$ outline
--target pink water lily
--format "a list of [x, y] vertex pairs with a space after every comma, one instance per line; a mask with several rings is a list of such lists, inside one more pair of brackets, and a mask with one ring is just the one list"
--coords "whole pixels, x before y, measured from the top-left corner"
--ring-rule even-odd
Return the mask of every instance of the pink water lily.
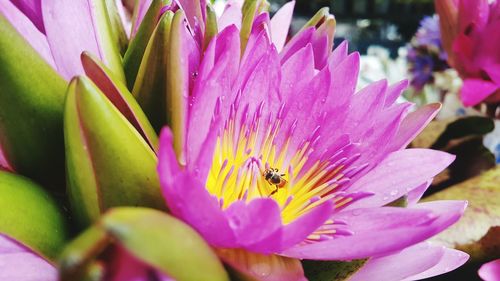
[[[406, 193], [412, 202], [416, 202], [428, 186], [428, 182], [453, 161], [454, 155], [426, 149], [404, 149], [435, 115], [439, 105], [429, 105], [409, 114], [410, 103], [396, 104], [396, 99], [407, 85], [406, 81], [389, 86], [386, 81], [378, 81], [355, 94], [355, 89], [359, 67], [359, 53], [348, 54], [346, 42], [330, 52], [333, 35], [311, 26], [302, 31], [281, 48], [276, 45], [271, 21], [265, 12], [255, 18], [244, 52], [240, 53], [242, 41], [237, 25], [231, 23], [210, 42], [199, 67], [188, 103], [187, 119], [181, 151], [173, 149], [174, 137], [167, 128], [161, 134], [158, 169], [165, 199], [172, 213], [192, 226], [213, 246], [217, 248], [222, 259], [242, 271], [269, 280], [304, 280], [300, 259], [323, 260], [347, 260], [390, 255], [421, 242], [447, 228], [460, 217], [466, 205], [464, 201], [442, 201], [411, 205], [407, 208], [385, 207]], [[463, 256], [457, 261], [442, 250], [440, 256], [454, 261], [457, 266], [464, 262]], [[440, 263], [435, 261], [414, 275]], [[436, 274], [448, 271], [440, 267]], [[180, 166], [177, 159], [182, 154]]]
[[500, 280], [500, 259], [496, 259], [496, 260], [491, 261], [482, 265], [478, 273], [482, 280], [489, 281], [496, 281]]
[[476, 0], [447, 0], [443, 1], [436, 1], [436, 9], [440, 16], [443, 33], [443, 43], [449, 54], [449, 60], [452, 66], [457, 69], [464, 82], [461, 92], [462, 103], [467, 106], [472, 106], [481, 102], [494, 103], [500, 102], [500, 55], [498, 51], [500, 44], [498, 37], [494, 36], [500, 26], [500, 1]]
[[30, 249], [18, 242], [7, 236], [0, 234], [0, 280], [34, 281], [42, 280], [47, 281], [57, 280], [57, 271], [54, 265], [50, 263], [45, 259], [34, 252]]

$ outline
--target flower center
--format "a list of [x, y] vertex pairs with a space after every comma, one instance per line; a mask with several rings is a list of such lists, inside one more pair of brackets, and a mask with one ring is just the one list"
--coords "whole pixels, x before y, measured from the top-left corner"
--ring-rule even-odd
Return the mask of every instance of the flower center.
[[[345, 151], [341, 149], [325, 160], [320, 157], [312, 157], [316, 143], [319, 138], [319, 127], [310, 133], [309, 137], [297, 145], [292, 144], [297, 122], [285, 122], [282, 115], [284, 104], [275, 115], [271, 114], [262, 115], [263, 102], [253, 115], [247, 114], [248, 106], [239, 116], [232, 107], [229, 118], [218, 137], [211, 168], [206, 183], [206, 187], [209, 192], [219, 198], [221, 208], [226, 208], [233, 202], [240, 200], [249, 201], [256, 198], [273, 198], [281, 208], [282, 220], [286, 224], [328, 200], [333, 200], [336, 207], [341, 207], [354, 199], [350, 196], [346, 196], [342, 189], [349, 180], [349, 171], [347, 167], [355, 160], [356, 156], [349, 158], [345, 156]], [[268, 173], [272, 173], [273, 179]]]

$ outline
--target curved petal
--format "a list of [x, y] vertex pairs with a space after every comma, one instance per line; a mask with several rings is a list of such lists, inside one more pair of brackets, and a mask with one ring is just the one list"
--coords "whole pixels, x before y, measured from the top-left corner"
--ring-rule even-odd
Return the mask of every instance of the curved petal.
[[391, 143], [390, 150], [394, 151], [405, 148], [422, 130], [426, 127], [429, 122], [433, 120], [441, 108], [441, 104], [436, 103], [432, 104], [426, 105], [407, 115], [402, 121], [395, 137]]
[[438, 233], [457, 221], [463, 213], [467, 202], [461, 201], [439, 201], [415, 205], [414, 208], [383, 207], [359, 209], [347, 211], [334, 215], [333, 219], [339, 219], [346, 222], [348, 229], [354, 233], [349, 236], [342, 236], [323, 242], [308, 244], [298, 245], [283, 252], [284, 256], [307, 259], [328, 260], [348, 260], [388, 254], [420, 242]]
[[393, 201], [399, 197], [424, 183], [435, 176], [448, 166], [456, 157], [444, 152], [427, 149], [407, 149], [390, 153], [385, 159], [351, 186], [349, 190], [356, 191], [362, 191], [374, 193], [374, 195], [354, 203], [346, 208], [351, 209], [362, 206], [365, 207], [371, 207], [382, 206]]
[[444, 248], [444, 253], [438, 263], [426, 270], [418, 274], [410, 276], [403, 281], [418, 280], [428, 278], [446, 273], [454, 270], [464, 264], [468, 259], [469, 255], [463, 252], [454, 249]]
[[367, 263], [348, 280], [351, 281], [360, 281], [364, 280], [383, 281], [399, 281], [429, 269], [440, 261], [444, 254], [444, 247], [433, 247], [427, 243], [422, 243], [407, 248], [398, 253], [386, 256], [373, 258], [369, 259]]
[[239, 31], [241, 29], [242, 13], [242, 7], [235, 1], [230, 1], [226, 6], [222, 14], [218, 19], [218, 23], [217, 21], [218, 27], [221, 31], [222, 30], [231, 25], [235, 25]]
[[272, 41], [276, 47], [277, 51], [280, 52], [283, 48], [288, 35], [290, 25], [292, 20], [293, 12], [295, 4], [295, 1], [290, 1], [281, 7], [276, 13], [271, 20], [270, 25]]
[[253, 277], [263, 281], [286, 281], [290, 280], [297, 281], [306, 281], [302, 266], [299, 260], [284, 257], [276, 255], [264, 255], [252, 253], [242, 250], [219, 250], [218, 254], [221, 259], [232, 267], [241, 274]]
[[177, 217], [183, 220], [197, 230], [211, 245], [219, 247], [234, 247], [237, 245], [234, 234], [225, 215], [221, 210], [218, 200], [207, 192], [204, 186], [199, 180], [196, 175], [180, 171], [172, 144], [172, 136], [169, 130], [167, 129], [162, 132], [160, 137], [159, 160], [158, 171], [164, 197], [171, 212]]
[[27, 16], [40, 32], [44, 33], [45, 31], [44, 27], [42, 14], [41, 9], [41, 0], [11, 0], [13, 4], [17, 6], [19, 10], [20, 10]]
[[482, 265], [478, 273], [481, 278], [485, 281], [499, 281], [500, 279], [500, 258]]
[[473, 106], [479, 103], [485, 99], [499, 89], [499, 86], [491, 82], [478, 79], [465, 79], [463, 85], [461, 89], [460, 95], [461, 99], [465, 106]]
[[250, 251], [269, 254], [280, 249], [281, 231], [282, 224], [281, 221], [280, 209], [276, 202], [270, 198], [253, 199], [247, 204], [241, 200], [232, 203], [225, 211], [229, 224], [235, 235], [238, 245]]
[[39, 280], [53, 281], [57, 280], [57, 271], [55, 267], [41, 257], [34, 253], [30, 250], [17, 242], [4, 235], [0, 234], [0, 280], [36, 281]]

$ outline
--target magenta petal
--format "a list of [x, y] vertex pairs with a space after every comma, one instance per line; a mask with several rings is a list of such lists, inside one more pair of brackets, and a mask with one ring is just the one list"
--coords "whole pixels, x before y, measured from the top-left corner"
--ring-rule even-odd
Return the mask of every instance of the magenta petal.
[[369, 208], [346, 211], [336, 214], [332, 218], [335, 220], [342, 220], [347, 224], [346, 227], [354, 233], [349, 236], [342, 236], [321, 242], [299, 245], [284, 251], [282, 254], [286, 256], [298, 258], [320, 260], [347, 260], [363, 258], [379, 255], [387, 254], [422, 241], [435, 234], [434, 229], [429, 226], [436, 220], [436, 216], [429, 210], [408, 209], [392, 207], [381, 207], [377, 208]]
[[270, 198], [262, 198], [251, 200], [248, 204], [240, 200], [233, 203], [225, 211], [229, 224], [235, 235], [239, 246], [253, 252], [257, 252], [267, 254], [277, 251], [280, 247], [281, 233], [281, 229], [282, 225], [281, 220], [280, 209], [276, 202]]
[[403, 80], [401, 81], [396, 83], [390, 86], [387, 91], [385, 103], [385, 107], [388, 107], [392, 105], [401, 95], [403, 91], [407, 88], [408, 88], [409, 82], [408, 80]]
[[307, 45], [307, 44], [312, 43], [312, 38], [315, 31], [314, 27], [309, 27], [293, 37], [284, 47], [282, 51], [280, 53], [281, 64], [282, 64], [291, 57], [294, 53], [303, 48]]
[[293, 98], [310, 82], [314, 75], [314, 56], [312, 47], [310, 44], [294, 54], [281, 66], [282, 72], [282, 76], [280, 88], [280, 93], [285, 103], [291, 103]]
[[407, 204], [408, 206], [412, 206], [416, 204], [421, 198], [425, 192], [431, 184], [432, 182], [432, 178], [425, 183], [410, 191], [407, 195]]
[[55, 69], [56, 67], [48, 44], [47, 39], [44, 34], [40, 32], [30, 20], [10, 2], [7, 0], [5, 1], [0, 1], [0, 12], [11, 24], [28, 42], [40, 55], [45, 61]]
[[134, 2], [136, 2], [136, 8], [135, 6], [136, 12], [134, 21], [132, 24], [131, 37], [134, 37], [139, 28], [140, 25], [150, 6], [153, 0], [139, 0]]
[[45, 33], [41, 8], [41, 0], [11, 0], [12, 3], [17, 6], [19, 10], [20, 10], [30, 19], [40, 32]]
[[[443, 251], [444, 252], [439, 261], [432, 267], [418, 274], [408, 277], [405, 281], [425, 279], [431, 277], [443, 274], [454, 270], [464, 264], [468, 259], [469, 255], [463, 252], [454, 249], [444, 248]], [[435, 247], [441, 247], [439, 246], [432, 246]], [[425, 258], [426, 254], [423, 255]]]
[[208, 193], [202, 183], [198, 182], [198, 177], [194, 174], [180, 171], [178, 165], [172, 145], [172, 135], [168, 129], [164, 129], [160, 137], [159, 160], [158, 171], [163, 194], [167, 204], [172, 213], [189, 224], [194, 228], [212, 245], [222, 247], [233, 247], [237, 246], [234, 235], [224, 214], [221, 210], [217, 199]]
[[271, 31], [272, 41], [276, 47], [277, 51], [280, 52], [283, 48], [288, 35], [289, 29], [292, 19], [293, 12], [295, 4], [295, 1], [290, 1], [281, 7], [276, 13], [271, 20], [271, 25], [270, 27]]
[[42, 9], [47, 37], [58, 71], [67, 81], [76, 75], [84, 74], [83, 68], [80, 61], [80, 56], [83, 51], [87, 51], [96, 56], [103, 59], [99, 46], [93, 19], [93, 8], [87, 0], [60, 1], [52, 0], [44, 0], [42, 3]]
[[14, 240], [4, 235], [0, 234], [0, 280], [32, 281], [37, 281], [41, 280], [48, 281], [57, 280], [57, 271], [54, 266], [30, 250]]
[[[190, 103], [188, 124], [187, 141], [189, 145], [187, 152], [188, 162], [197, 158], [209, 131], [209, 127], [207, 125], [211, 123], [218, 100], [221, 102], [220, 108], [222, 116], [228, 116], [230, 104], [234, 98], [231, 94], [233, 84], [238, 74], [240, 51], [239, 30], [234, 26], [230, 26], [222, 31], [217, 37], [213, 39], [207, 48], [202, 61], [200, 65], [196, 84], [194, 87], [192, 100]], [[225, 98], [221, 101], [220, 99], [221, 93], [225, 93]]]
[[481, 278], [485, 281], [500, 281], [500, 258], [482, 265], [478, 273]]
[[395, 137], [391, 143], [391, 147], [390, 150], [393, 151], [405, 148], [433, 119], [437, 114], [441, 108], [441, 104], [430, 104], [420, 108], [413, 112], [407, 115], [400, 125], [400, 127]]
[[465, 79], [460, 93], [461, 99], [465, 106], [473, 106], [479, 103], [485, 99], [499, 89], [499, 86], [491, 82], [478, 79]]
[[443, 257], [445, 248], [437, 246], [433, 246], [428, 243], [421, 243], [404, 249], [400, 252], [386, 256], [378, 257], [369, 259], [367, 263], [348, 280], [351, 281], [362, 281], [366, 280], [377, 281], [399, 281], [414, 275], [425, 271], [431, 268], [439, 262]]
[[405, 150], [397, 151], [390, 154], [375, 167], [351, 186], [349, 190], [356, 191], [361, 191], [374, 193], [374, 195], [354, 203], [346, 208], [350, 209], [361, 207], [372, 207], [381, 206], [391, 202], [427, 181], [446, 168], [456, 157], [444, 152], [427, 149], [407, 149]]
[[301, 216], [289, 224], [284, 227], [284, 233], [282, 241], [282, 249], [286, 249], [295, 245], [303, 241], [312, 233], [325, 223], [331, 215], [332, 210], [333, 206], [332, 202], [328, 201], [321, 205], [316, 207], [309, 212]]
[[220, 17], [218, 18], [218, 22], [217, 22], [219, 30], [222, 30], [231, 25], [235, 25], [238, 29], [241, 29], [242, 16], [241, 5], [235, 1], [230, 1], [226, 6], [224, 11]]
[[334, 49], [330, 57], [329, 58], [329, 64], [331, 69], [334, 69], [336, 65], [340, 64], [347, 56], [348, 54], [348, 42], [345, 40], [338, 46]]

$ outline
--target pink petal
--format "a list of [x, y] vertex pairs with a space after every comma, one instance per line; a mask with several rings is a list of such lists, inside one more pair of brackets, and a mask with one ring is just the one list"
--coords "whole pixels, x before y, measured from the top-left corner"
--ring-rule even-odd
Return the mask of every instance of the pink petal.
[[187, 150], [187, 156], [188, 162], [193, 161], [198, 158], [200, 151], [209, 131], [209, 125], [213, 117], [216, 104], [223, 92], [226, 99], [221, 101], [221, 115], [227, 117], [230, 105], [233, 101], [232, 91], [232, 87], [237, 77], [240, 60], [240, 51], [239, 30], [234, 26], [230, 26], [222, 31], [217, 37], [213, 39], [207, 48], [200, 66], [196, 83], [194, 87], [192, 99], [190, 103], [188, 123], [187, 142], [190, 146]]
[[41, 280], [48, 281], [57, 280], [57, 271], [54, 266], [27, 248], [16, 241], [0, 233], [0, 280], [32, 281], [37, 281]]
[[[429, 226], [436, 218], [431, 210], [420, 210], [391, 207], [381, 207], [377, 208], [369, 208], [344, 211], [333, 216], [332, 219], [345, 221], [346, 227], [353, 233], [352, 235], [335, 237], [333, 239], [320, 242], [299, 245], [283, 251], [283, 255], [296, 258], [319, 260], [347, 260], [363, 258], [386, 254], [406, 247], [422, 241], [435, 233]], [[391, 236], [391, 240], [386, 238]]]
[[408, 88], [409, 82], [408, 80], [403, 80], [401, 81], [396, 83], [392, 85], [388, 88], [386, 96], [385, 107], [389, 107], [390, 106], [400, 97], [403, 91], [407, 88]]
[[134, 37], [138, 30], [141, 23], [151, 4], [153, 0], [138, 0], [135, 8], [136, 10], [132, 24], [131, 38], [132, 37]]
[[312, 45], [308, 44], [307, 46], [293, 54], [281, 67], [282, 75], [280, 90], [280, 94], [285, 102], [288, 103], [292, 102], [294, 97], [296, 97], [297, 92], [301, 92], [304, 87], [313, 79], [314, 73], [314, 55]]
[[42, 4], [42, 9], [45, 25], [47, 38], [60, 74], [69, 81], [73, 76], [84, 74], [83, 68], [80, 61], [80, 56], [83, 51], [87, 51], [102, 59], [95, 31], [91, 6], [87, 0], [66, 1], [44, 0]]
[[307, 44], [312, 43], [312, 40], [315, 29], [314, 27], [310, 27], [306, 29], [295, 35], [284, 47], [280, 53], [281, 64], [282, 64], [296, 52], [301, 49], [305, 47]]
[[478, 79], [465, 79], [460, 93], [461, 99], [465, 106], [473, 106], [479, 103], [485, 99], [499, 89], [499, 86], [491, 82]]
[[[469, 255], [463, 252], [454, 249], [444, 248], [444, 253], [438, 263], [433, 266], [425, 271], [415, 275], [409, 277], [404, 281], [417, 280], [428, 278], [446, 273], [452, 271], [461, 266], [469, 259]], [[437, 245], [433, 247], [438, 247]]]
[[218, 20], [218, 26], [219, 30], [222, 30], [231, 25], [235, 25], [239, 31], [240, 28], [241, 30], [242, 14], [242, 10], [241, 12], [242, 7], [237, 3], [233, 1], [230, 1], [226, 6], [224, 12]]
[[242, 250], [219, 250], [218, 253], [220, 258], [226, 263], [237, 270], [237, 271], [256, 278], [255, 280], [269, 281], [287, 281], [291, 280], [296, 281], [306, 281], [302, 266], [299, 260], [283, 257], [276, 255], [264, 255], [252, 253]]
[[435, 104], [431, 104], [424, 106], [409, 114], [405, 118], [400, 125], [400, 127], [394, 139], [392, 140], [390, 148], [393, 151], [402, 149], [406, 147], [434, 118], [437, 114], [441, 108], [441, 104], [437, 103]]
[[373, 169], [354, 183], [350, 188], [351, 191], [361, 191], [374, 193], [374, 195], [349, 205], [347, 208], [350, 209], [362, 206], [365, 207], [372, 207], [381, 206], [391, 202], [399, 197], [424, 183], [445, 169], [456, 157], [444, 152], [427, 149], [407, 149], [405, 150], [397, 151], [390, 154], [380, 163]]
[[271, 20], [271, 27], [270, 25], [271, 30], [272, 40], [278, 52], [281, 52], [285, 44], [288, 34], [290, 26], [292, 20], [293, 12], [295, 4], [295, 1], [290, 1], [281, 7], [276, 13]]
[[340, 45], [335, 48], [329, 58], [329, 62], [328, 62], [331, 68], [332, 69], [333, 69], [338, 65], [347, 57], [348, 53], [348, 41], [344, 40]]
[[55, 63], [51, 53], [47, 39], [43, 33], [41, 33], [29, 19], [9, 1], [0, 1], [0, 12], [10, 23], [28, 42], [40, 55], [48, 64], [55, 68]]
[[29, 18], [37, 28], [40, 32], [45, 33], [45, 31], [43, 23], [43, 19], [41, 9], [41, 0], [12, 0], [10, 1]]
[[456, 250], [444, 248], [445, 247], [433, 245], [427, 242], [425, 242], [403, 249], [401, 252], [371, 259], [357, 272], [348, 280], [353, 281], [369, 280], [378, 281], [418, 280], [438, 275], [452, 270], [463, 264], [467, 259], [468, 255]]
[[239, 246], [253, 252], [257, 252], [267, 254], [280, 250], [281, 230], [281, 212], [279, 207], [273, 199], [269, 198], [252, 199], [248, 204], [240, 200], [233, 203], [225, 210], [225, 214], [228, 218], [229, 224], [235, 235]]
[[500, 279], [500, 259], [497, 259], [490, 262], [483, 264], [479, 270], [478, 275], [485, 281], [499, 281]]
[[163, 194], [170, 211], [177, 217], [183, 220], [197, 230], [205, 239], [210, 244], [217, 247], [236, 247], [236, 243], [234, 234], [225, 215], [221, 210], [218, 200], [209, 194], [202, 183], [199, 182], [198, 175], [180, 171], [172, 144], [172, 136], [169, 129], [164, 129], [161, 134], [160, 138], [159, 159], [158, 171]]
[[350, 278], [350, 281], [360, 281], [364, 280], [383, 281], [399, 281], [429, 269], [438, 263], [444, 255], [444, 247], [434, 247], [429, 244], [424, 242], [407, 248], [398, 253], [386, 256], [378, 257], [369, 259], [367, 263], [357, 272]]
[[431, 179], [426, 182], [412, 190], [407, 194], [407, 202], [408, 206], [414, 206], [420, 200], [427, 189], [428, 189], [432, 182], [432, 179]]

